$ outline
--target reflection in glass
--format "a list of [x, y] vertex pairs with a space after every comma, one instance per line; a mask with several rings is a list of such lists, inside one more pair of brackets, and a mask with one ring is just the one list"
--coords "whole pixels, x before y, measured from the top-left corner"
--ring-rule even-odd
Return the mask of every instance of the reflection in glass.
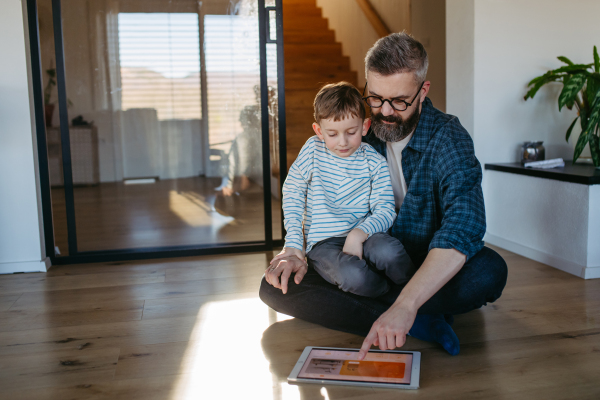
[[[260, 77], [257, 0], [198, 2], [194, 1], [62, 0], [64, 46], [68, 96], [78, 249], [83, 251], [259, 241], [264, 240], [264, 202], [262, 169]], [[39, 0], [40, 36], [44, 69], [53, 62], [52, 21], [50, 0]], [[269, 104], [270, 126], [277, 127], [271, 120], [276, 118], [276, 65], [269, 61]], [[271, 146], [271, 166], [278, 166], [276, 147]], [[270, 61], [275, 59], [274, 48], [267, 53]], [[278, 208], [278, 189], [274, 194], [274, 207]], [[271, 128], [274, 141], [277, 133]]]

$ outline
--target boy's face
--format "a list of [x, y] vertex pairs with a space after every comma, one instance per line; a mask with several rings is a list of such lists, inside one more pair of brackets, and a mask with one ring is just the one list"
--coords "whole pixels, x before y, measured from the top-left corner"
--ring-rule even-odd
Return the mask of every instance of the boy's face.
[[348, 157], [354, 153], [360, 146], [361, 142], [361, 138], [367, 134], [370, 124], [370, 120], [362, 120], [362, 118], [350, 115], [341, 120], [335, 121], [332, 119], [322, 119], [319, 124], [313, 122], [313, 129], [318, 137], [325, 142], [327, 148], [336, 155], [343, 158]]

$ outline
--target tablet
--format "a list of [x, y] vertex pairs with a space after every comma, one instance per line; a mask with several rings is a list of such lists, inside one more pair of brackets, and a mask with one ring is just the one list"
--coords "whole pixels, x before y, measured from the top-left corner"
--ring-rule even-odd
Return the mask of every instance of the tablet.
[[370, 350], [364, 360], [358, 361], [359, 349], [316, 347], [309, 346], [305, 348], [300, 358], [288, 378], [288, 382], [293, 384], [302, 383], [309, 383], [375, 387], [405, 389], [419, 389], [420, 362], [421, 354], [415, 351], [392, 351]]

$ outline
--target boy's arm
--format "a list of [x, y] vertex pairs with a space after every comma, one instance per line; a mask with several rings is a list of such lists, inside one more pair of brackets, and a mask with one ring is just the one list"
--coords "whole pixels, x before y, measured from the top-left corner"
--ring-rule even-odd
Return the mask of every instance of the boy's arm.
[[371, 182], [370, 209], [371, 214], [360, 224], [356, 228], [360, 229], [367, 235], [365, 239], [378, 232], [386, 232], [393, 224], [396, 218], [394, 197], [387, 163], [384, 160], [375, 171], [372, 177]]
[[308, 185], [312, 177], [313, 158], [314, 150], [314, 143], [310, 138], [300, 152], [297, 158], [292, 165], [289, 171], [283, 187], [283, 199], [282, 204], [284, 216], [284, 225], [286, 232], [284, 250], [287, 248], [293, 248], [298, 250], [304, 255], [304, 248], [303, 221], [306, 210]]

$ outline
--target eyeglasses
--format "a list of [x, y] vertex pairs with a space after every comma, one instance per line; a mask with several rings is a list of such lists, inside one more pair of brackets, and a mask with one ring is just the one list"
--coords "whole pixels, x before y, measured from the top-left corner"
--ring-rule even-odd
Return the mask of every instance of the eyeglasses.
[[[412, 102], [407, 102], [403, 100], [398, 98], [388, 99], [384, 99], [380, 97], [376, 96], [372, 96], [362, 97], [369, 107], [374, 108], [380, 108], [387, 101], [394, 110], [400, 111], [404, 111], [413, 104], [421, 90], [424, 84], [424, 82], [420, 85], [419, 89], [411, 101]], [[364, 96], [366, 90], [367, 84], [366, 82], [362, 95]]]

